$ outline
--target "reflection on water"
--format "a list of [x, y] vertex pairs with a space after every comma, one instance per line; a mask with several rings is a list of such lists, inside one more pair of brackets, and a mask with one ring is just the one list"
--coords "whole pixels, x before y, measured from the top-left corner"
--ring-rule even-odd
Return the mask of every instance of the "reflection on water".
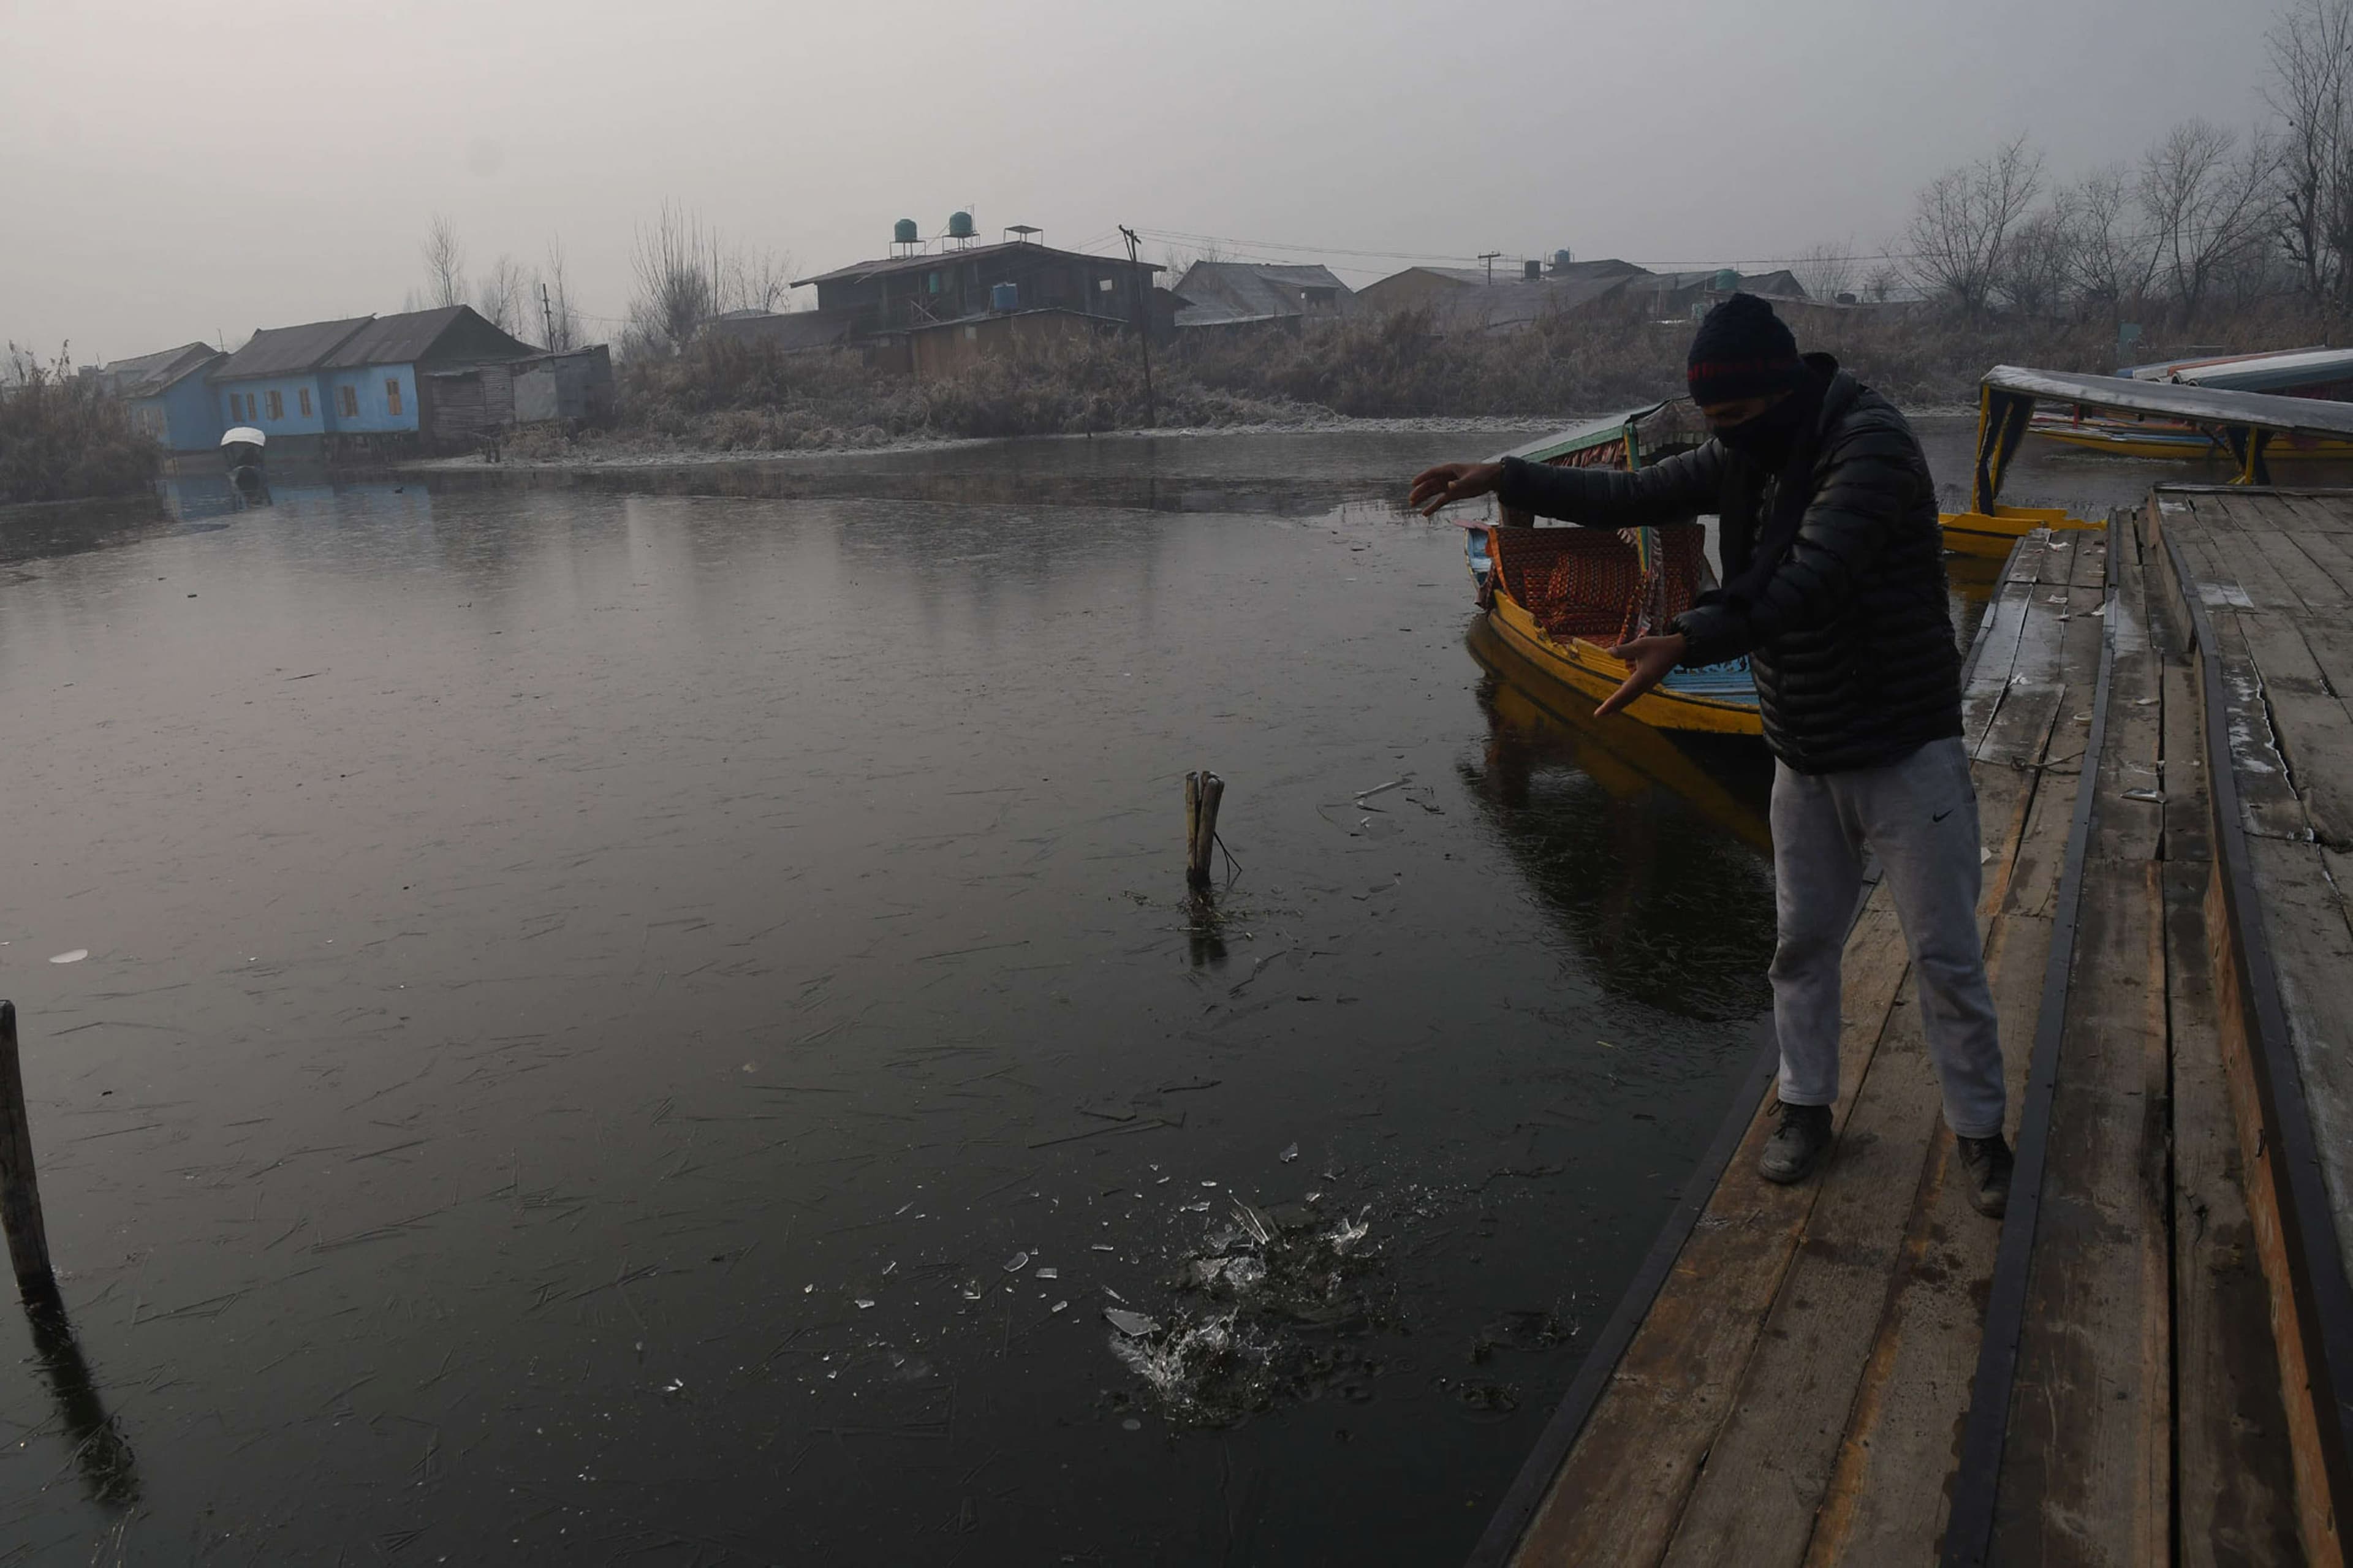
[[1577, 938], [1604, 983], [1651, 1006], [1704, 1019], [1749, 1018], [1770, 1005], [1763, 975], [1773, 947], [1773, 903], [1767, 816], [1771, 765], [1754, 741], [1672, 737], [1638, 723], [1594, 720], [1589, 700], [1535, 669], [1501, 640], [1482, 619], [1469, 632], [1466, 646], [1491, 675], [1479, 692], [1491, 736], [1481, 761], [1463, 764], [1462, 774], [1535, 892]]

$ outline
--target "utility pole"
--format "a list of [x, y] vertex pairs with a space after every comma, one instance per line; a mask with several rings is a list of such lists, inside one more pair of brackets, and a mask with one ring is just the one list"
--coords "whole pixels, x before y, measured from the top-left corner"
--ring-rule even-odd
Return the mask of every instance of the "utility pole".
[[1485, 280], [1487, 286], [1492, 287], [1493, 281], [1493, 263], [1503, 253], [1497, 252], [1481, 253], [1479, 259], [1485, 263]]
[[[1149, 349], [1149, 340], [1152, 324], [1153, 303], [1148, 272], [1138, 271], [1134, 274], [1140, 290], [1141, 318], [1139, 333], [1146, 407], [1146, 427], [1156, 426], [1156, 407], [1153, 390]], [[1139, 266], [1139, 237], [1133, 228], [1121, 225], [1118, 229], [1126, 243], [1132, 266]]]
[[542, 298], [543, 321], [545, 329], [545, 345], [550, 352], [555, 352], [558, 346], [554, 341], [554, 335], [548, 286], [543, 279], [540, 284]]

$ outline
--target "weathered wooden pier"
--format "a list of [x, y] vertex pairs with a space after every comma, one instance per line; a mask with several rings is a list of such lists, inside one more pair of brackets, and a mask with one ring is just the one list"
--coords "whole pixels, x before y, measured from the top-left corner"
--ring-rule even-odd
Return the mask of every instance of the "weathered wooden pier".
[[1986, 852], [1980, 924], [2005, 1040], [2020, 1162], [2009, 1217], [1997, 1225], [1969, 1209], [1926, 1053], [1903, 937], [1883, 889], [1859, 910], [1846, 954], [1839, 1148], [1812, 1183], [1776, 1188], [1753, 1169], [1770, 1125], [1770, 1058], [1765, 1059], [1474, 1554], [1479, 1564], [2342, 1563], [2353, 1394], [2353, 494], [2164, 488], [2102, 531], [2030, 535], [2014, 552], [1972, 653], [1965, 704]]

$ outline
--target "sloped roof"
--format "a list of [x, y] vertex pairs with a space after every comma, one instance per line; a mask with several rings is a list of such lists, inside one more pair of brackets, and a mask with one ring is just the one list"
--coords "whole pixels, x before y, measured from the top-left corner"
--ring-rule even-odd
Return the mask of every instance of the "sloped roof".
[[336, 369], [422, 362], [438, 358], [491, 361], [524, 357], [542, 352], [504, 331], [469, 306], [461, 304], [375, 318], [322, 361], [322, 368]]
[[106, 363], [100, 374], [110, 395], [128, 400], [157, 395], [191, 373], [208, 367], [215, 360], [224, 357], [211, 345], [199, 342], [156, 353]]
[[1335, 303], [1345, 304], [1354, 294], [1327, 268], [1318, 265], [1277, 265], [1243, 262], [1199, 261], [1190, 266], [1174, 289], [1184, 302], [1175, 315], [1179, 327], [1228, 324], [1295, 317], [1307, 312], [1303, 292], [1310, 289], [1335, 289]]
[[218, 381], [295, 374], [318, 368], [355, 332], [369, 324], [373, 318], [364, 317], [257, 331], [249, 341], [210, 373], [208, 379]]
[[821, 274], [792, 280], [795, 287], [921, 270], [975, 261], [1027, 258], [1076, 261], [1105, 266], [1135, 267], [1154, 273], [1165, 269], [1156, 264], [1140, 261], [1132, 263], [1124, 257], [1107, 257], [1062, 250], [1030, 242], [1018, 241], [863, 261]]

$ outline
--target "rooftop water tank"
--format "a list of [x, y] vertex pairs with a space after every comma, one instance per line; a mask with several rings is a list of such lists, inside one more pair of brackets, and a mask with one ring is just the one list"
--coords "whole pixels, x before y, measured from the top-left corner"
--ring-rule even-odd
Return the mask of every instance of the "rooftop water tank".
[[893, 242], [899, 244], [915, 244], [919, 239], [919, 227], [915, 220], [909, 218], [902, 218], [894, 223], [892, 234]]
[[1555, 250], [1552, 259], [1554, 268], [1556, 271], [1572, 266], [1574, 259], [1572, 252], [1566, 248]]
[[990, 310], [995, 312], [1007, 313], [1018, 310], [1018, 286], [1012, 282], [1000, 282], [991, 286], [989, 296]]
[[960, 210], [951, 214], [948, 222], [948, 234], [951, 238], [961, 239], [971, 239], [976, 232], [974, 219], [969, 212]]
[[1714, 288], [1718, 291], [1730, 292], [1738, 290], [1741, 283], [1740, 276], [1736, 270], [1729, 268], [1719, 269], [1715, 276]]

